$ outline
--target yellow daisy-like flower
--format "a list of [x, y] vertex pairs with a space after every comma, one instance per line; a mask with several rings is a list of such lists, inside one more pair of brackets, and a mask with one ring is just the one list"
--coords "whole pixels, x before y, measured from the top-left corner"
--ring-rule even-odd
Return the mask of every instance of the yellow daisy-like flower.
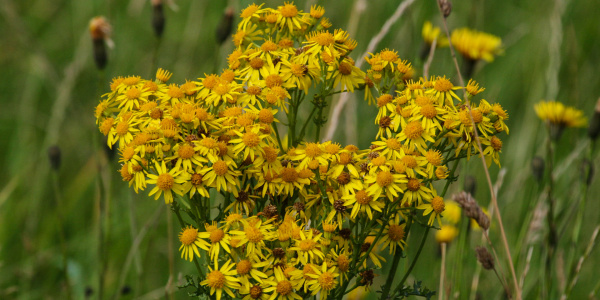
[[199, 237], [198, 230], [190, 225], [186, 226], [188, 227], [183, 228], [179, 235], [179, 239], [182, 244], [179, 249], [181, 252], [181, 258], [191, 261], [193, 260], [194, 254], [200, 258], [200, 252], [198, 251], [198, 247], [202, 247], [206, 242]]
[[233, 269], [234, 265], [229, 259], [220, 269], [218, 266], [218, 261], [215, 261], [215, 265], [214, 269], [210, 266], [208, 266], [210, 271], [207, 275], [207, 278], [203, 281], [199, 283], [204, 286], [207, 285], [210, 287], [210, 295], [216, 294], [217, 300], [221, 299], [223, 291], [233, 298], [236, 298], [234, 291], [240, 288], [239, 279], [234, 276], [237, 275], [237, 271]]
[[264, 258], [262, 251], [266, 246], [265, 241], [269, 241], [274, 239], [276, 234], [274, 231], [274, 226], [271, 224], [264, 224], [260, 218], [254, 217], [242, 220], [243, 224], [243, 231], [238, 230], [234, 230], [230, 232], [235, 238], [239, 240], [237, 247], [247, 244], [246, 249], [247, 256], [251, 257], [255, 255]]
[[190, 179], [184, 183], [183, 188], [184, 192], [189, 194], [190, 199], [192, 199], [196, 193], [203, 197], [209, 197], [209, 194], [206, 188], [204, 176], [201, 174], [202, 167], [198, 166], [195, 169], [190, 171]]
[[534, 106], [536, 113], [541, 120], [562, 127], [584, 127], [587, 123], [587, 119], [583, 116], [583, 112], [573, 107], [567, 106], [559, 102], [555, 101], [541, 101]]
[[278, 6], [277, 11], [277, 25], [282, 29], [288, 29], [290, 34], [294, 33], [294, 31], [301, 29], [303, 24], [307, 23], [305, 19], [302, 16], [302, 11], [299, 11], [297, 7], [291, 2], [285, 2], [283, 6]]
[[476, 31], [468, 28], [460, 28], [454, 30], [451, 35], [451, 42], [455, 49], [465, 57], [474, 60], [482, 59], [489, 62], [493, 61], [494, 57], [502, 53], [501, 44], [501, 40], [499, 37], [483, 32]]
[[455, 226], [451, 225], [443, 225], [440, 230], [436, 231], [435, 238], [438, 243], [449, 243], [453, 241], [456, 237], [458, 234], [458, 230]]
[[266, 293], [274, 292], [269, 299], [272, 300], [276, 299], [287, 300], [292, 300], [296, 299], [298, 300], [302, 300], [302, 297], [297, 294], [295, 290], [298, 288], [298, 280], [290, 280], [285, 276], [283, 271], [279, 268], [274, 268], [274, 275], [270, 278], [269, 282], [271, 286], [264, 290]]
[[351, 218], [355, 219], [359, 212], [366, 212], [370, 221], [373, 217], [373, 211], [377, 211], [382, 212], [382, 208], [386, 205], [380, 202], [379, 203], [377, 198], [374, 198], [368, 194], [366, 190], [359, 190], [354, 194], [341, 197], [347, 202], [343, 202], [345, 206], [352, 206]]
[[306, 231], [302, 230], [300, 233], [300, 239], [295, 239], [295, 246], [288, 249], [291, 251], [296, 251], [298, 255], [298, 260], [303, 264], [311, 263], [315, 262], [324, 258], [324, 254], [319, 248], [322, 234], [319, 234], [313, 237], [313, 231], [311, 230]]
[[245, 29], [248, 24], [251, 24], [251, 22], [259, 19], [262, 12], [264, 12], [264, 9], [261, 9], [264, 4], [257, 5], [253, 3], [252, 3], [240, 13], [240, 18], [242, 18], [238, 25], [239, 30], [240, 29]]
[[460, 221], [461, 215], [462, 210], [459, 204], [454, 201], [446, 201], [444, 206], [444, 210], [441, 214], [441, 215], [444, 219], [446, 221], [451, 224], [456, 224]]
[[187, 179], [187, 173], [180, 170], [174, 169], [167, 170], [164, 160], [161, 165], [157, 160], [155, 166], [158, 175], [152, 174], [147, 175], [149, 179], [145, 182], [148, 184], [153, 184], [157, 185], [149, 192], [150, 196], [154, 195], [154, 199], [157, 200], [164, 193], [165, 204], [173, 203], [173, 192], [179, 195], [183, 195], [183, 185]]
[[390, 201], [394, 201], [394, 198], [399, 196], [399, 193], [403, 192], [406, 186], [407, 181], [405, 175], [399, 174], [394, 174], [389, 171], [383, 170], [375, 174], [370, 174], [365, 177], [365, 183], [370, 186], [367, 190], [368, 194], [372, 196], [376, 199], [380, 197], [383, 193]]
[[383, 250], [389, 246], [390, 250], [390, 254], [395, 253], [396, 247], [400, 247], [403, 250], [406, 243], [405, 229], [406, 223], [400, 224], [400, 214], [397, 213], [394, 217], [390, 219], [383, 232], [382, 237], [380, 241]]
[[402, 199], [402, 204], [411, 204], [415, 201], [419, 206], [424, 200], [428, 200], [432, 198], [432, 189], [428, 188], [425, 184], [422, 184], [420, 179], [414, 178], [408, 178], [406, 190]]
[[437, 220], [439, 226], [442, 226], [441, 220], [440, 216], [445, 209], [445, 203], [443, 197], [436, 196], [432, 198], [430, 203], [424, 203], [418, 206], [417, 209], [423, 210], [423, 216], [430, 214], [430, 217], [428, 221], [428, 226], [432, 226], [435, 220]]
[[234, 161], [224, 160], [219, 159], [212, 161], [212, 166], [207, 166], [203, 169], [202, 169], [201, 173], [206, 179], [207, 185], [214, 187], [219, 191], [223, 190], [231, 192], [237, 195], [240, 186], [239, 179], [240, 172], [236, 169], [236, 165]]
[[312, 279], [308, 280], [309, 289], [312, 293], [313, 296], [320, 292], [320, 299], [327, 299], [330, 291], [336, 287], [337, 287], [338, 283], [337, 277], [340, 277], [336, 267], [331, 265], [328, 269], [327, 262], [323, 262], [322, 266], [319, 268], [313, 265], [312, 267], [315, 273], [313, 274], [306, 274]]
[[213, 259], [216, 265], [220, 250], [222, 248], [229, 253], [231, 253], [229, 246], [230, 244], [231, 238], [226, 229], [220, 228], [215, 228], [209, 231], [210, 225], [206, 224], [207, 231], [199, 233], [199, 237], [205, 239], [210, 239], [210, 244], [201, 245], [201, 248], [209, 252], [211, 259]]
[[440, 27], [434, 27], [430, 21], [426, 21], [423, 26], [422, 31], [422, 36], [424, 40], [428, 45], [432, 45], [434, 40], [437, 39], [436, 43], [436, 47], [447, 47], [449, 44], [448, 40], [445, 36], [441, 31]]
[[246, 295], [241, 299], [244, 300], [266, 300], [270, 299], [271, 295], [267, 294], [265, 290], [266, 289], [270, 286], [268, 282], [269, 281], [266, 281], [262, 283], [254, 284], [249, 288], [242, 286], [239, 291], [241, 295]]
[[452, 107], [454, 106], [453, 102], [453, 98], [461, 102], [461, 100], [454, 91], [462, 88], [460, 87], [454, 86], [450, 80], [445, 77], [438, 76], [433, 83], [433, 88], [426, 91], [426, 94], [432, 94], [441, 105], [445, 104]]
[[254, 126], [252, 129], [245, 132], [233, 131], [240, 138], [233, 139], [229, 142], [235, 146], [233, 148], [234, 154], [237, 155], [241, 153], [244, 154], [240, 157], [243, 159], [250, 157], [251, 161], [255, 159], [255, 157], [263, 155], [263, 147], [267, 146], [266, 140], [269, 138], [269, 135], [265, 135], [260, 133], [260, 127]]
[[269, 261], [258, 261], [258, 262], [247, 259], [243, 259], [236, 264], [236, 269], [242, 286], [251, 291], [250, 277], [260, 284], [262, 284], [264, 279], [269, 277], [263, 272], [258, 269], [263, 268], [268, 265], [269, 265]]
[[339, 63], [336, 63], [329, 68], [329, 79], [333, 78], [334, 82], [333, 86], [335, 87], [340, 86], [341, 91], [347, 91], [354, 92], [354, 89], [358, 87], [360, 84], [364, 84], [365, 73], [361, 70], [359, 68], [355, 67], [353, 62], [347, 59]]

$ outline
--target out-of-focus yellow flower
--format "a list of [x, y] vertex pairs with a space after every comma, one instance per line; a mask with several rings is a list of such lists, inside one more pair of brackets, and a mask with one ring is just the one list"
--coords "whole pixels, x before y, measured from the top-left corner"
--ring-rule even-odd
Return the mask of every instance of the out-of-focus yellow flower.
[[451, 225], [443, 225], [440, 230], [437, 231], [435, 235], [436, 241], [439, 243], [449, 243], [453, 241], [456, 237], [458, 234], [458, 230], [455, 226]]
[[472, 30], [468, 28], [460, 28], [453, 31], [451, 35], [451, 41], [456, 50], [461, 53], [465, 57], [474, 60], [482, 59], [488, 62], [494, 61], [494, 57], [503, 53], [501, 46], [501, 40], [499, 37], [483, 32]]
[[438, 48], [443, 47], [448, 47], [449, 43], [447, 38], [443, 35], [440, 28], [438, 27], [434, 27], [430, 21], [426, 21], [423, 26], [422, 31], [422, 36], [424, 40], [428, 45], [432, 45], [434, 40], [437, 39], [436, 43], [436, 47]]
[[566, 106], [559, 102], [553, 101], [542, 101], [535, 105], [535, 109], [536, 113], [541, 120], [549, 122], [559, 126], [568, 127], [583, 127], [587, 124], [587, 120], [583, 115], [582, 111], [569, 106]]

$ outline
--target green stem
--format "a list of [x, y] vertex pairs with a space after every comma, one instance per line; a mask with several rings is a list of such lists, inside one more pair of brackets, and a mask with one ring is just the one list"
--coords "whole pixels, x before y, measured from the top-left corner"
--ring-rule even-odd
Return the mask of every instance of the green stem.
[[547, 216], [547, 221], [549, 230], [547, 242], [547, 247], [545, 269], [546, 297], [551, 299], [552, 277], [552, 264], [556, 242], [557, 244], [556, 226], [554, 222], [554, 210], [553, 187], [554, 183], [553, 172], [553, 162], [554, 158], [553, 147], [553, 143], [549, 134], [547, 142], [547, 149], [548, 187], [548, 199], [547, 199], [549, 208]]
[[396, 288], [393, 293], [394, 294], [398, 293], [402, 288], [405, 282], [415, 265], [420, 255], [426, 240], [431, 227], [427, 227], [424, 234], [418, 249], [415, 257], [411, 263], [411, 264], [403, 277]]
[[[390, 291], [391, 286], [394, 280], [400, 259], [403, 255], [403, 251], [399, 250], [395, 253], [390, 270], [391, 272], [386, 280], [386, 283], [382, 291], [381, 298], [382, 299], [387, 299], [388, 296]], [[408, 233], [413, 222], [412, 223], [413, 216], [413, 212], [411, 212], [408, 219], [406, 227], [406, 232], [405, 237], [408, 237]], [[386, 227], [383, 224], [382, 227]]]

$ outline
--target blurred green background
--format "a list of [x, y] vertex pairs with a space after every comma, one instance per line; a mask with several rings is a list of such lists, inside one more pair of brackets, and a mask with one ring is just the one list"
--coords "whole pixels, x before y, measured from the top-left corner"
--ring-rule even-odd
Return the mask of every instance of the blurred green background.
[[[173, 288], [182, 275], [194, 273], [194, 266], [178, 258], [178, 225], [170, 227], [164, 204], [130, 190], [117, 173], [118, 165], [103, 148], [104, 141], [94, 122], [93, 110], [101, 94], [108, 92], [110, 79], [116, 76], [137, 75], [151, 79], [158, 66], [174, 72], [171, 82], [183, 83], [185, 79], [194, 79], [224, 68], [226, 55], [234, 48], [228, 40], [222, 48], [216, 45], [215, 31], [227, 6], [234, 9], [236, 17], [252, 1], [177, 1], [165, 7], [166, 26], [160, 44], [151, 28], [151, 1], [80, 1], [2, 0], [0, 10], [0, 163], [0, 299], [66, 299], [69, 289], [74, 298], [134, 298], [150, 299], [167, 297], [166, 287], [171, 286], [174, 298], [186, 298], [186, 291]], [[599, 1], [455, 1], [448, 21], [451, 29], [466, 26], [502, 37], [505, 53], [493, 62], [478, 64], [473, 77], [486, 89], [482, 98], [501, 103], [509, 113], [510, 136], [503, 136], [502, 166], [506, 171], [498, 196], [510, 245], [517, 245], [525, 214], [542, 191], [531, 175], [530, 164], [533, 155], [544, 155], [545, 130], [533, 111], [533, 104], [543, 99], [554, 99], [582, 109], [589, 119], [600, 93], [600, 28], [591, 13], [600, 11]], [[352, 56], [357, 59], [401, 1], [295, 1], [300, 8], [308, 10], [311, 4], [322, 4], [334, 28], [349, 29], [359, 44]], [[557, 149], [557, 184], [555, 188], [560, 216], [570, 216], [581, 196], [581, 162], [586, 155], [589, 142], [584, 129], [569, 129], [562, 138]], [[414, 2], [375, 49], [392, 48], [414, 65], [420, 76], [423, 63], [419, 57], [422, 45], [421, 27], [428, 19], [439, 27], [442, 23], [434, 0]], [[342, 144], [353, 143], [363, 149], [369, 146], [377, 131], [374, 120], [376, 108], [367, 106], [359, 92], [346, 108], [334, 139]], [[477, 265], [473, 248], [483, 244], [478, 234], [470, 234], [468, 247], [461, 254], [450, 244], [447, 276], [454, 296], [466, 300]], [[584, 251], [594, 226], [599, 224], [600, 186], [595, 179], [590, 187], [580, 245], [569, 244], [572, 218], [563, 218], [560, 244], [566, 261], [571, 250]], [[90, 18], [103, 14], [112, 25], [114, 46], [108, 53], [108, 63], [105, 71], [98, 71], [94, 64], [88, 26]], [[438, 246], [432, 237], [413, 275], [429, 288], [438, 289], [440, 262]], [[525, 281], [524, 298], [537, 299], [543, 271], [542, 256], [545, 232], [542, 227], [538, 239], [529, 241], [532, 252], [531, 268]], [[596, 248], [583, 268], [572, 296], [576, 299], [586, 298], [599, 282], [594, 270], [600, 259]], [[472, 175], [477, 181], [476, 199], [486, 207], [490, 198], [479, 159], [460, 166], [460, 175]], [[448, 48], [437, 50], [430, 71], [432, 75], [446, 75], [458, 84]], [[484, 299], [503, 299], [502, 289], [493, 273], [482, 273], [478, 291]], [[62, 163], [57, 171], [50, 167], [47, 149], [53, 145], [60, 147]], [[518, 276], [523, 273], [526, 252], [512, 249]], [[499, 241], [497, 226], [493, 225], [489, 233], [500, 258], [507, 259]], [[62, 270], [66, 263], [71, 287], [65, 287]], [[414, 256], [416, 240], [409, 240], [409, 258]], [[462, 189], [462, 180], [451, 187], [451, 193]], [[492, 180], [496, 181], [499, 168], [491, 167]], [[504, 261], [499, 263], [505, 275], [511, 276]], [[284, 1], [265, 1], [270, 6], [277, 6]], [[598, 153], [592, 153], [593, 162], [598, 165]], [[385, 276], [376, 279], [374, 291]], [[564, 265], [562, 277], [570, 270]], [[455, 273], [458, 266], [463, 266], [460, 274]]]

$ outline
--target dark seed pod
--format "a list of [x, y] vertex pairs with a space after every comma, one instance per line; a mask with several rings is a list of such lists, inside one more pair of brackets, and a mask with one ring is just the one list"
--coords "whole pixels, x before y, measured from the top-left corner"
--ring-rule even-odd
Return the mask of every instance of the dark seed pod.
[[444, 16], [444, 18], [447, 18], [450, 14], [452, 10], [452, 5], [450, 1], [448, 0], [438, 0], [438, 3]]
[[484, 247], [476, 247], [476, 255], [477, 259], [481, 264], [484, 269], [489, 270], [490, 270], [494, 269], [494, 260], [492, 256], [488, 250]]

